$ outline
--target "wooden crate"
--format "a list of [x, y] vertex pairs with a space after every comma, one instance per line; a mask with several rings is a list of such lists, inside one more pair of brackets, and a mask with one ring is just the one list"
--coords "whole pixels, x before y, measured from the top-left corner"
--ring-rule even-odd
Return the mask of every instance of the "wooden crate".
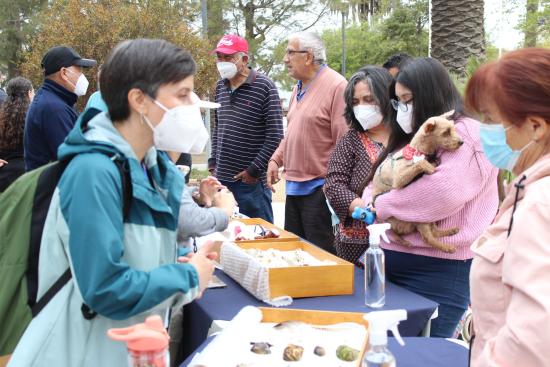
[[266, 250], [271, 248], [283, 251], [288, 251], [299, 249], [306, 251], [319, 260], [330, 260], [336, 262], [336, 265], [311, 266], [302, 266], [279, 268], [269, 268], [269, 275], [270, 296], [273, 298], [285, 295], [296, 298], [353, 294], [354, 289], [354, 265], [315, 246], [302, 240], [281, 241], [244, 243], [238, 242], [237, 245], [244, 249], [248, 249], [253, 248], [262, 250]]
[[280, 238], [274, 238], [251, 240], [245, 240], [235, 241], [238, 243], [245, 243], [268, 242], [274, 242], [283, 241], [296, 240], [294, 241], [300, 240], [299, 236], [295, 234], [280, 228], [269, 222], [263, 219], [259, 218], [244, 218], [235, 220], [244, 224], [249, 225], [260, 225], [266, 229], [274, 229], [278, 230], [280, 234]]
[[[315, 325], [329, 325], [347, 322], [353, 322], [359, 324], [364, 325], [367, 330], [369, 329], [368, 321], [363, 318], [364, 313], [346, 312], [324, 311], [295, 309], [275, 308], [259, 307], [263, 314], [262, 322], [277, 323], [288, 321], [300, 321]], [[357, 367], [360, 367], [363, 359], [364, 354], [367, 348], [368, 340], [368, 331], [367, 336], [363, 342], [362, 345], [360, 356], [357, 361]]]

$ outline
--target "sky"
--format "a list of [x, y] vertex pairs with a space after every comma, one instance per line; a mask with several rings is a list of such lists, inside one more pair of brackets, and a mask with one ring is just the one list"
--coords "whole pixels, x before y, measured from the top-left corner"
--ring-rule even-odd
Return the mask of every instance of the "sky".
[[[489, 40], [496, 46], [505, 49], [512, 49], [520, 47], [523, 40], [523, 33], [516, 29], [522, 17], [525, 13], [525, 0], [514, 1], [500, 0], [485, 0], [485, 23], [486, 31], [489, 36]], [[502, 15], [500, 11], [500, 5], [502, 2]]]

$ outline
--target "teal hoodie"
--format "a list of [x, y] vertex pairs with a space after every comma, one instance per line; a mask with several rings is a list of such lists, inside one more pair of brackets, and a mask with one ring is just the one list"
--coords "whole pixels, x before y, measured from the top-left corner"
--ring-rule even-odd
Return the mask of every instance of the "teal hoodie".
[[[164, 153], [158, 153], [153, 147], [148, 151], [142, 165], [137, 159], [130, 146], [113, 126], [106, 113], [100, 113], [90, 120], [83, 132], [82, 116], [57, 153], [59, 159], [72, 157], [53, 195], [43, 232], [39, 261], [39, 298], [70, 265], [73, 277], [30, 324], [16, 349], [9, 366], [71, 366], [126, 365], [125, 345], [106, 338], [107, 329], [115, 327], [124, 327], [143, 321], [148, 315], [157, 314], [164, 317], [170, 307], [190, 302], [199, 294], [198, 274], [193, 265], [176, 263], [177, 252], [176, 235], [180, 201], [184, 187], [183, 176]], [[112, 160], [115, 155], [126, 161], [131, 176], [132, 198], [129, 215], [124, 221], [122, 212], [123, 198], [122, 180], [119, 172]], [[86, 320], [81, 313], [82, 303], [87, 305], [99, 315], [91, 320]]]

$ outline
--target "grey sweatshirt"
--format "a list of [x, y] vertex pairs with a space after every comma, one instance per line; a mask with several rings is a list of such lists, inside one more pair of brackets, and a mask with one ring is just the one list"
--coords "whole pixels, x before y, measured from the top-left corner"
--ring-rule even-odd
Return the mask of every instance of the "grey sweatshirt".
[[197, 188], [186, 187], [183, 191], [181, 199], [181, 204], [180, 208], [177, 238], [178, 243], [181, 244], [190, 238], [195, 237], [199, 237], [207, 235], [211, 233], [225, 230], [228, 226], [229, 218], [223, 210], [214, 207], [208, 208], [201, 207], [192, 199], [192, 194]]

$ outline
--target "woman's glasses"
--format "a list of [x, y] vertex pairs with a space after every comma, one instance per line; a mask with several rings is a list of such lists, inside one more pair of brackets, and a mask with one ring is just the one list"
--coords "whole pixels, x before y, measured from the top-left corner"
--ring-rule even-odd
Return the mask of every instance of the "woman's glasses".
[[410, 104], [411, 106], [412, 104], [412, 99], [413, 101], [412, 97], [410, 100], [406, 102], [402, 102], [395, 99], [391, 99], [390, 101], [392, 106], [396, 111], [400, 110], [403, 112], [407, 112]]

